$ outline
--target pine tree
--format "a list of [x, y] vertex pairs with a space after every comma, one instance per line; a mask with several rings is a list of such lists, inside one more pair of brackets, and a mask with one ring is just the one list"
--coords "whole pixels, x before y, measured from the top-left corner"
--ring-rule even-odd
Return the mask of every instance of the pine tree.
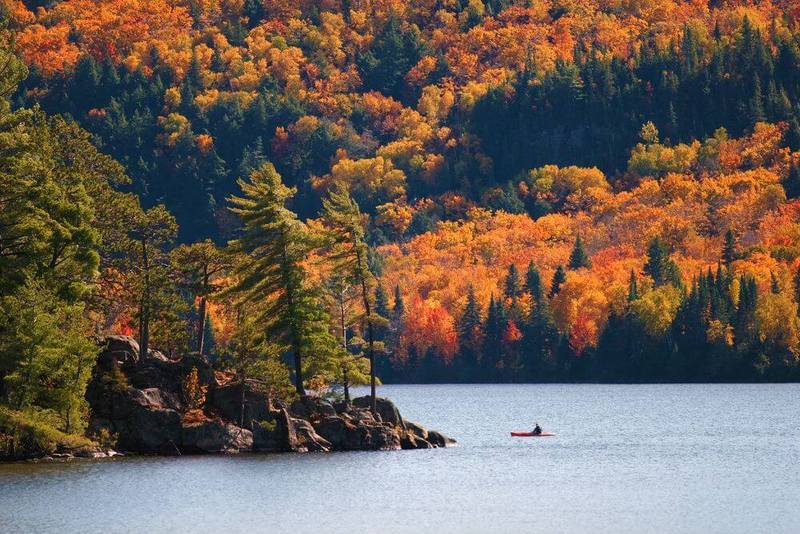
[[498, 370], [498, 365], [502, 360], [502, 345], [503, 335], [507, 322], [504, 307], [501, 300], [495, 300], [494, 293], [491, 296], [486, 318], [483, 327], [483, 342], [482, 357], [483, 367], [485, 374], [484, 379], [491, 379], [497, 376]]
[[796, 163], [792, 160], [787, 177], [782, 181], [788, 199], [794, 199], [800, 197], [800, 169]]
[[735, 235], [731, 229], [730, 229], [725, 232], [722, 258], [726, 268], [730, 269], [732, 264], [737, 258], [737, 244]]
[[628, 296], [627, 298], [628, 302], [633, 302], [639, 298], [638, 285], [637, 277], [635, 272], [632, 269], [630, 272], [629, 283]]
[[358, 62], [359, 71], [366, 87], [379, 91], [384, 94], [402, 100], [404, 95], [404, 80], [407, 73], [420, 59], [423, 46], [417, 32], [411, 29], [403, 31], [400, 21], [397, 16], [391, 15], [383, 28], [375, 37], [369, 50], [361, 56]]
[[[375, 289], [374, 296], [375, 308], [375, 312], [378, 316], [388, 320], [391, 316], [391, 311], [389, 307], [389, 298], [382, 283], [377, 283]], [[378, 341], [383, 341], [386, 336], [387, 325], [382, 325], [375, 330], [375, 339]]]
[[330, 191], [328, 198], [323, 200], [323, 219], [332, 247], [331, 258], [334, 262], [334, 270], [343, 275], [351, 276], [355, 283], [361, 289], [361, 300], [364, 310], [364, 320], [366, 324], [367, 346], [367, 354], [370, 364], [370, 390], [372, 411], [376, 413], [376, 386], [375, 359], [376, 351], [382, 351], [384, 347], [375, 340], [375, 330], [386, 325], [388, 320], [376, 314], [372, 291], [375, 284], [375, 278], [368, 265], [368, 247], [365, 241], [365, 236], [360, 209], [344, 186], [339, 185]]
[[473, 286], [470, 284], [467, 294], [467, 301], [463, 312], [458, 322], [458, 329], [460, 352], [470, 373], [476, 370], [479, 359], [482, 322], [480, 306], [477, 301]]
[[289, 349], [293, 355], [295, 391], [305, 396], [303, 381], [304, 358], [317, 354], [331, 345], [325, 315], [316, 292], [310, 284], [304, 265], [316, 243], [310, 231], [286, 205], [295, 193], [294, 189], [286, 187], [272, 164], [267, 163], [251, 174], [249, 180], [238, 180], [243, 195], [229, 198], [233, 212], [239, 216], [243, 225], [243, 235], [229, 243], [229, 249], [242, 259], [232, 270], [237, 282], [225, 293], [236, 296], [238, 305], [253, 304], [256, 317], [268, 339], [277, 344], [281, 351]]
[[755, 278], [751, 276], [742, 275], [739, 280], [739, 294], [738, 305], [734, 321], [734, 338], [738, 349], [745, 352], [753, 349], [757, 338], [756, 313], [758, 297], [758, 292]]
[[138, 307], [137, 316], [139, 325], [138, 334], [140, 351], [144, 358], [148, 353], [151, 334], [151, 324], [160, 310], [166, 308], [172, 300], [170, 273], [165, 249], [175, 238], [177, 227], [174, 219], [162, 205], [158, 205], [145, 212], [138, 213], [131, 222], [132, 228], [131, 235], [132, 257], [137, 266], [134, 290], [138, 296]]
[[551, 298], [555, 296], [559, 292], [561, 287], [566, 280], [566, 273], [562, 265], [558, 265], [556, 269], [553, 276], [549, 296]]
[[533, 261], [531, 261], [528, 266], [526, 276], [525, 289], [530, 294], [533, 301], [537, 303], [542, 299], [543, 291], [541, 277], [538, 269]]
[[520, 284], [519, 273], [516, 265], [512, 263], [509, 267], [505, 281], [504, 288], [504, 293], [505, 297], [515, 302], [519, 294]]
[[396, 285], [393, 291], [393, 304], [385, 344], [387, 352], [389, 351], [396, 350], [399, 344], [401, 334], [403, 327], [405, 315], [405, 308], [400, 286]]
[[524, 326], [523, 335], [522, 364], [528, 379], [533, 380], [551, 379], [554, 371], [556, 351], [560, 341], [560, 337], [547, 299], [543, 296], [532, 308], [527, 321]]
[[681, 287], [681, 277], [677, 265], [669, 256], [669, 250], [666, 244], [662, 241], [660, 237], [656, 236], [649, 242], [647, 253], [648, 258], [644, 268], [645, 273], [651, 277], [656, 286], [671, 284], [677, 287]]
[[779, 294], [781, 291], [780, 283], [774, 271], [770, 271], [771, 281], [771, 292], [774, 294]]
[[[354, 307], [360, 296], [358, 289], [353, 286], [351, 277], [346, 273], [334, 273], [323, 281], [323, 289], [332, 310], [331, 315], [336, 316], [337, 327], [341, 343], [341, 349], [334, 380], [342, 386], [345, 403], [350, 403], [350, 388], [355, 385], [369, 384], [369, 371], [367, 362], [360, 350], [361, 343], [356, 339], [347, 336], [360, 317], [354, 313]], [[350, 345], [355, 341], [356, 347]]]
[[591, 264], [590, 260], [584, 248], [580, 234], [578, 235], [571, 253], [568, 266], [572, 270], [576, 270], [582, 268], [590, 268]]
[[218, 279], [230, 266], [230, 258], [209, 240], [191, 244], [192, 245], [182, 245], [171, 252], [172, 269], [181, 275], [180, 284], [191, 293], [192, 299], [199, 298], [198, 315], [198, 322], [196, 332], [196, 350], [201, 357], [205, 355], [206, 343], [207, 304], [210, 295], [220, 287]]

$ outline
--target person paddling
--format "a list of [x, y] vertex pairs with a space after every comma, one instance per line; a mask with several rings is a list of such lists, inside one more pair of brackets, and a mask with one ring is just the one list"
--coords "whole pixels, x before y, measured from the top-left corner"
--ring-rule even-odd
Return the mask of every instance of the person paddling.
[[542, 434], [542, 430], [539, 424], [537, 422], [532, 432], [532, 434], [537, 436]]

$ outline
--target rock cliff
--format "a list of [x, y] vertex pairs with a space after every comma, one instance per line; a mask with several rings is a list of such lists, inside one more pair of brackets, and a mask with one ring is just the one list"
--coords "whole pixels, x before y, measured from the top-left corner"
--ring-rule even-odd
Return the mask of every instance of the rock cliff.
[[[332, 403], [319, 397], [305, 396], [287, 405], [267, 395], [262, 384], [255, 380], [233, 381], [215, 371], [204, 359], [190, 355], [171, 360], [155, 350], [143, 355], [134, 339], [111, 335], [100, 355], [87, 391], [91, 412], [89, 434], [115, 436], [117, 450], [128, 453], [173, 454], [257, 452], [311, 452], [409, 449], [446, 447], [455, 441], [402, 418], [397, 408], [387, 399], [379, 398], [375, 415], [369, 409], [369, 397], [361, 397], [348, 404], [341, 402]], [[188, 378], [196, 369], [197, 387], [205, 391], [201, 406], [192, 406], [184, 389]]]

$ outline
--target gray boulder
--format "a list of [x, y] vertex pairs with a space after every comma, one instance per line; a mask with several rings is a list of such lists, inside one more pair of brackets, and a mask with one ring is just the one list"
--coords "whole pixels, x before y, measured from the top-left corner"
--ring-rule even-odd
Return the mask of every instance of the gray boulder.
[[[376, 411], [381, 420], [382, 421], [398, 427], [404, 428], [404, 422], [397, 408], [389, 399], [378, 397], [376, 400]], [[369, 409], [371, 405], [371, 398], [367, 396], [355, 398], [352, 402], [355, 407]]]
[[199, 423], [184, 425], [182, 429], [182, 452], [193, 453], [234, 453], [253, 450], [253, 436], [252, 431], [218, 420]]
[[336, 410], [331, 403], [319, 397], [306, 395], [293, 402], [290, 407], [290, 412], [294, 417], [306, 419], [315, 418], [319, 418], [329, 416], [336, 415]]
[[295, 429], [298, 445], [295, 452], [327, 452], [332, 450], [332, 444], [322, 437], [318, 435], [312, 425], [307, 421], [302, 419], [292, 418], [291, 420]]
[[221, 418], [241, 424], [246, 428], [253, 427], [257, 422], [267, 420], [275, 416], [271, 408], [270, 398], [260, 390], [258, 381], [246, 380], [244, 382], [230, 383], [210, 389], [207, 394], [206, 404], [209, 410], [218, 414]]
[[290, 452], [299, 448], [299, 444], [294, 425], [286, 409], [282, 409], [270, 414], [262, 420], [252, 422], [253, 442], [253, 450], [257, 452]]

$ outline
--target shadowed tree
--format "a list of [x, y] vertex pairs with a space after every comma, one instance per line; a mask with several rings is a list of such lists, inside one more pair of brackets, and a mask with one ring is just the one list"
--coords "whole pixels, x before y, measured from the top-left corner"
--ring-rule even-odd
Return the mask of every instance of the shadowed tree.
[[334, 271], [344, 276], [350, 276], [360, 289], [366, 329], [367, 355], [370, 363], [370, 391], [372, 412], [376, 412], [376, 390], [375, 359], [376, 351], [383, 350], [382, 343], [375, 341], [375, 329], [387, 325], [387, 319], [374, 313], [373, 290], [375, 278], [368, 265], [368, 247], [364, 238], [365, 234], [360, 209], [345, 187], [337, 184], [323, 201], [323, 219], [332, 248], [330, 256], [334, 263]]

